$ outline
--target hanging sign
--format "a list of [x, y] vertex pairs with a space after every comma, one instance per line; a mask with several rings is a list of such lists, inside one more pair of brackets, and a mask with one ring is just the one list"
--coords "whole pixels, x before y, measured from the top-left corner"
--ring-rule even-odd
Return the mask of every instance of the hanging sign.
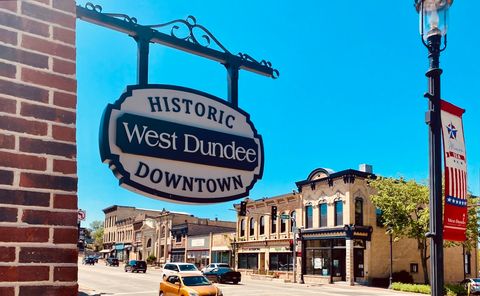
[[445, 198], [444, 221], [444, 239], [454, 241], [465, 241], [466, 237], [465, 233], [467, 224], [467, 181], [466, 156], [463, 127], [462, 116], [465, 110], [445, 101], [441, 101], [441, 120], [443, 136], [445, 171]]
[[211, 203], [228, 201], [247, 196], [250, 190], [263, 173], [263, 143], [247, 113], [214, 96], [195, 90], [171, 85], [150, 85], [146, 86], [129, 86], [116, 102], [107, 106], [102, 119], [100, 137], [100, 153], [103, 162], [108, 164], [119, 181], [121, 186], [133, 191], [153, 198], [188, 203]]

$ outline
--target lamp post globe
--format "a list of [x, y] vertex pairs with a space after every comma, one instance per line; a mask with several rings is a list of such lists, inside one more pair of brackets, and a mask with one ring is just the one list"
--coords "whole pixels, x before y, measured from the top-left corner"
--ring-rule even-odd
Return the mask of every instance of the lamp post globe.
[[444, 37], [444, 47], [446, 44], [446, 39], [448, 24], [448, 12], [450, 7], [453, 3], [453, 0], [415, 0], [415, 7], [419, 15], [419, 28], [423, 43], [428, 47], [428, 42], [431, 37], [435, 36]]

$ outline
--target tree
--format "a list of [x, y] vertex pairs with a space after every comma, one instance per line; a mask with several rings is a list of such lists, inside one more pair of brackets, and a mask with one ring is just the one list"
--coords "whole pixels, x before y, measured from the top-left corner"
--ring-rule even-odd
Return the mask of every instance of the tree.
[[104, 229], [103, 222], [98, 220], [97, 220], [90, 222], [90, 226], [91, 236], [94, 240], [94, 244], [95, 250], [99, 250], [103, 249], [103, 241]]
[[[377, 179], [369, 181], [370, 186], [377, 192], [371, 196], [372, 201], [376, 207], [382, 211], [382, 217], [383, 223], [396, 239], [405, 238], [410, 238], [416, 240], [420, 255], [422, 268], [424, 275], [424, 282], [428, 285], [429, 279], [427, 265], [427, 261], [430, 257], [429, 255], [428, 240], [425, 235], [429, 230], [429, 190], [427, 186], [417, 183], [413, 180], [407, 181], [401, 178], [399, 179], [379, 177]], [[471, 250], [477, 244], [478, 230], [476, 211], [475, 207], [470, 207], [468, 211], [467, 240], [463, 244], [467, 250]], [[457, 245], [458, 243], [447, 242], [443, 245], [447, 247]], [[469, 204], [473, 198], [469, 197]]]

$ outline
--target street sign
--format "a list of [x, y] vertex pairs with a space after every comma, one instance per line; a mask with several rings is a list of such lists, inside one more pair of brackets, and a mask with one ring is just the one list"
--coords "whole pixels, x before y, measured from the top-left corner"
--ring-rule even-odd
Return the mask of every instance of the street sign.
[[102, 161], [109, 166], [124, 188], [152, 198], [185, 203], [213, 203], [234, 200], [248, 195], [250, 190], [263, 173], [264, 158], [262, 137], [257, 133], [248, 113], [215, 96], [195, 90], [182, 87], [169, 85], [152, 84], [143, 86], [128, 86], [126, 90], [116, 102], [107, 106], [102, 119], [100, 138], [100, 150]]
[[79, 209], [78, 212], [78, 221], [84, 221], [86, 217], [86, 211]]
[[290, 219], [290, 215], [286, 214], [283, 214], [280, 216], [282, 220], [286, 220]]

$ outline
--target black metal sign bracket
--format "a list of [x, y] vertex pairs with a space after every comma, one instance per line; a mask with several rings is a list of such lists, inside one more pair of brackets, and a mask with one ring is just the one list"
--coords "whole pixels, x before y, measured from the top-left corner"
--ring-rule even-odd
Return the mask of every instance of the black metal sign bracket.
[[[258, 61], [247, 54], [241, 53], [235, 55], [226, 49], [210, 31], [203, 26], [197, 23], [196, 19], [192, 16], [188, 16], [186, 20], [174, 20], [163, 24], [147, 25], [139, 25], [135, 17], [131, 17], [125, 14], [113, 13], [103, 13], [101, 5], [95, 5], [89, 2], [84, 7], [77, 5], [76, 10], [76, 14], [79, 19], [102, 26], [127, 34], [135, 39], [137, 43], [137, 84], [142, 85], [148, 85], [148, 67], [149, 43], [156, 43], [160, 44], [206, 58], [216, 61], [226, 66], [227, 74], [228, 92], [227, 96], [228, 100], [234, 107], [238, 107], [238, 86], [239, 70], [242, 69], [276, 79], [279, 75], [279, 71], [273, 68], [271, 62], [264, 60]], [[160, 31], [170, 29], [169, 34]], [[211, 45], [219, 49], [210, 48]]]

